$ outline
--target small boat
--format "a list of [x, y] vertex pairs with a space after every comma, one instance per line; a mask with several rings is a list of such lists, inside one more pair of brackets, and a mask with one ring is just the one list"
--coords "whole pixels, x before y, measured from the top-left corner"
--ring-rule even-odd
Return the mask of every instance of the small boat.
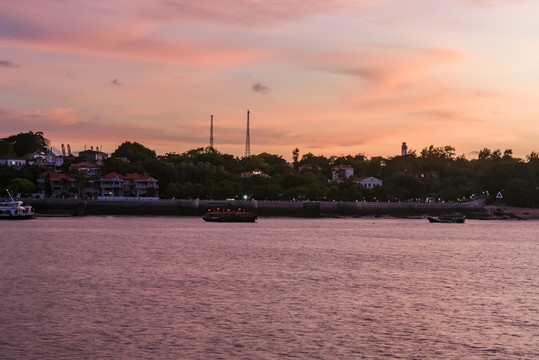
[[209, 208], [207, 212], [203, 217], [203, 220], [207, 222], [254, 222], [257, 220], [257, 216], [254, 212], [246, 211], [240, 207], [232, 207], [231, 204], [226, 204], [224, 205], [219, 205]]
[[0, 219], [31, 219], [34, 215], [34, 211], [31, 205], [24, 205], [22, 201], [18, 200], [14, 200], [12, 196], [8, 190], [8, 194], [10, 198], [10, 201], [0, 201]]
[[465, 217], [461, 215], [455, 215], [451, 216], [438, 216], [440, 217], [427, 216], [427, 219], [432, 223], [464, 223], [465, 221]]

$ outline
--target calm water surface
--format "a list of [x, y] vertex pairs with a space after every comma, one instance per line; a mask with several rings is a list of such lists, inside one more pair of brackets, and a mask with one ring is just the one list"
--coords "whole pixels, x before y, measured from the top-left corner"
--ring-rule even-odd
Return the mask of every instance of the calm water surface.
[[255, 224], [208, 224], [197, 218], [149, 217], [85, 217], [77, 218], [40, 218], [28, 221], [2, 221], [0, 225], [0, 359], [10, 359], [360, 359], [539, 359], [539, 221], [468, 221], [464, 224], [430, 224], [425, 220], [365, 219], [261, 219]]

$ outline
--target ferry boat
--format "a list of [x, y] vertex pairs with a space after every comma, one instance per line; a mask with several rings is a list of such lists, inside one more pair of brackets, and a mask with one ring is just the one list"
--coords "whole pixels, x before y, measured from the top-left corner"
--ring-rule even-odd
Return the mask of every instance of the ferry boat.
[[232, 207], [231, 204], [222, 204], [220, 205], [216, 205], [208, 208], [207, 213], [203, 216], [203, 220], [207, 222], [254, 222], [257, 220], [257, 216], [254, 212], [246, 211], [240, 207]]
[[31, 205], [24, 205], [22, 201], [18, 200], [14, 200], [12, 196], [8, 190], [8, 194], [11, 200], [7, 201], [0, 201], [0, 219], [31, 219], [34, 215], [34, 211]]

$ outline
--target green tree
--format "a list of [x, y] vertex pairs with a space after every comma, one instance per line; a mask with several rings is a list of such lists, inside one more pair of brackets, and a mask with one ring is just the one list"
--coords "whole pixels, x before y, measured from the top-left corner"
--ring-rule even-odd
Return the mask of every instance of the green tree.
[[479, 152], [478, 157], [479, 160], [485, 160], [490, 158], [491, 154], [491, 150], [487, 148], [484, 148]]
[[126, 175], [126, 166], [125, 162], [121, 159], [117, 157], [111, 156], [103, 161], [103, 164], [102, 169], [104, 174], [109, 174], [107, 173], [115, 172]]
[[44, 152], [49, 145], [49, 140], [43, 137], [43, 132], [36, 132], [28, 131], [30, 132], [13, 135], [6, 138], [0, 139], [0, 141], [4, 142], [8, 142], [12, 144], [14, 152], [18, 156], [22, 156], [27, 154]]
[[411, 176], [399, 174], [394, 174], [386, 179], [386, 183], [391, 186], [393, 190], [392, 197], [397, 198], [402, 201], [411, 199], [415, 199], [424, 197], [425, 193], [425, 184], [421, 181]]
[[455, 158], [456, 157], [455, 148], [451, 146], [435, 147], [431, 144], [428, 148], [424, 148], [421, 152], [421, 157], [424, 158], [428, 158], [445, 159], [450, 160]]
[[44, 190], [45, 194], [49, 197], [51, 197], [53, 192], [52, 186], [49, 174], [47, 174], [44, 185]]
[[534, 199], [536, 194], [537, 184], [534, 182], [525, 179], [519, 178], [512, 178], [506, 185], [504, 189], [504, 198], [506, 202], [512, 205], [516, 206], [529, 207], [534, 205]]
[[536, 152], [532, 151], [531, 153], [526, 156], [527, 161], [529, 162], [538, 161], [539, 159], [539, 154]]
[[295, 148], [292, 153], [293, 163], [294, 169], [296, 169], [297, 171], [298, 166], [299, 152], [300, 152], [299, 148]]
[[25, 194], [30, 194], [36, 191], [36, 186], [34, 183], [27, 179], [23, 178], [16, 178], [12, 180], [11, 180], [10, 184], [8, 188], [11, 192], [16, 194], [20, 193]]
[[12, 143], [8, 141], [2, 140], [0, 142], [0, 155], [4, 155], [15, 156], [16, 154]]
[[111, 155], [117, 157], [125, 157], [131, 162], [152, 160], [156, 158], [156, 152], [147, 148], [141, 144], [137, 142], [132, 142], [126, 141], [119, 146]]

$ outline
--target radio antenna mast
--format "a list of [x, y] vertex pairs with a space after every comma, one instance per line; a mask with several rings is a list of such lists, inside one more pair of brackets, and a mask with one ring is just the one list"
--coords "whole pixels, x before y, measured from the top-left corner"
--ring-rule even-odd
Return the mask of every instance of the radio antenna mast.
[[245, 154], [245, 158], [250, 157], [250, 139], [249, 120], [249, 116], [250, 112], [248, 109], [247, 114], [247, 122], [246, 139]]
[[214, 145], [213, 138], [213, 115], [211, 115], [211, 119], [210, 136], [210, 142], [209, 146], [212, 150]]

